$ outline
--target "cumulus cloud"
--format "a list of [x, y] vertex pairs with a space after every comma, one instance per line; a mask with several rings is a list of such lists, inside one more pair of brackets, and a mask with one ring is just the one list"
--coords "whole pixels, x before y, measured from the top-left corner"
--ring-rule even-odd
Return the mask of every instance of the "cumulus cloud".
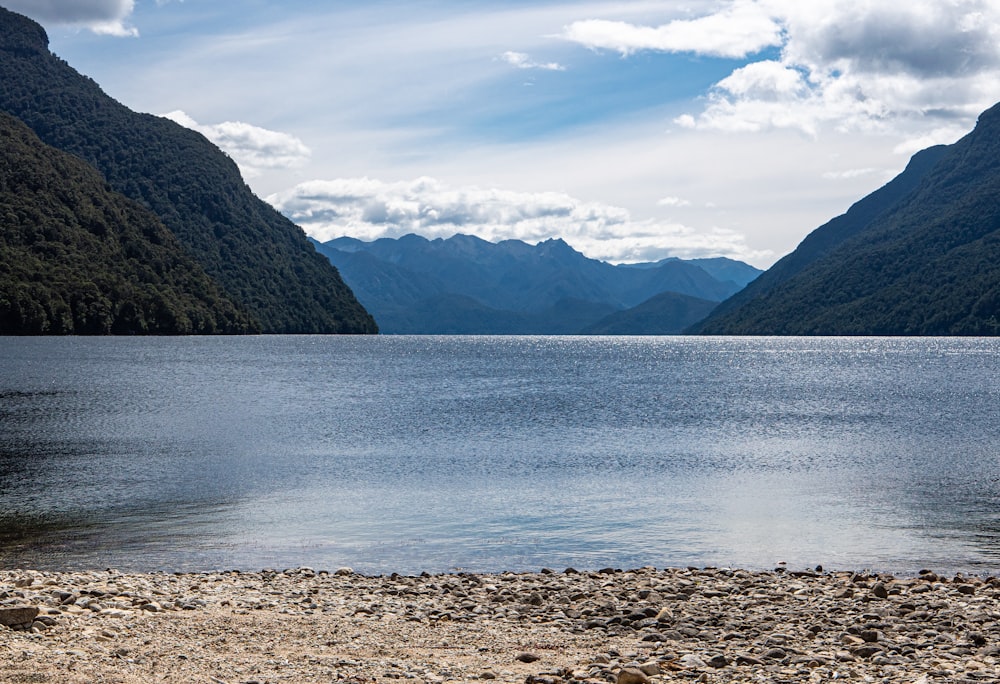
[[975, 116], [1000, 98], [1000, 3], [995, 0], [819, 0], [732, 0], [695, 19], [679, 20], [660, 26], [641, 26], [605, 21], [584, 21], [568, 26], [563, 36], [585, 46], [615, 49], [625, 56], [640, 49], [713, 56], [746, 57], [765, 47], [779, 47], [780, 57], [751, 61], [714, 85], [701, 111], [685, 113], [674, 121], [683, 127], [732, 131], [796, 129], [814, 137], [823, 131], [895, 133], [927, 128], [928, 118], [938, 122], [931, 134], [922, 132], [912, 139], [930, 143], [952, 142], [974, 122]]
[[507, 63], [519, 69], [533, 69], [555, 71], [564, 71], [565, 67], [557, 62], [542, 63], [532, 60], [529, 55], [519, 52], [507, 51], [502, 54], [500, 58]]
[[43, 23], [78, 25], [85, 26], [97, 33], [119, 36], [138, 36], [136, 29], [126, 24], [134, 9], [134, 0], [5, 0], [4, 5], [7, 9], [21, 13]]
[[681, 224], [648, 220], [635, 221], [624, 208], [580, 200], [559, 192], [528, 193], [471, 186], [455, 188], [429, 177], [393, 183], [366, 178], [309, 181], [268, 197], [267, 201], [321, 242], [345, 235], [366, 240], [416, 233], [429, 238], [446, 238], [458, 233], [473, 234], [490, 241], [517, 239], [532, 243], [559, 236], [589, 257], [614, 262], [646, 261], [672, 256], [689, 258], [722, 255], [742, 259], [756, 259], [770, 255], [749, 250], [742, 235], [724, 230], [697, 231]]
[[302, 166], [310, 159], [311, 151], [301, 140], [289, 134], [266, 129], [242, 122], [227, 122], [211, 125], [201, 125], [183, 111], [174, 111], [163, 116], [202, 134], [232, 157], [246, 177], [255, 177], [265, 170], [294, 168]]
[[694, 19], [678, 19], [656, 27], [639, 26], [625, 22], [602, 20], [585, 20], [574, 22], [564, 29], [562, 37], [593, 49], [611, 49], [625, 55], [644, 50], [672, 52], [693, 52], [706, 55], [735, 58], [744, 57], [781, 44], [781, 26], [760, 3], [744, 0], [731, 3], [719, 12]]

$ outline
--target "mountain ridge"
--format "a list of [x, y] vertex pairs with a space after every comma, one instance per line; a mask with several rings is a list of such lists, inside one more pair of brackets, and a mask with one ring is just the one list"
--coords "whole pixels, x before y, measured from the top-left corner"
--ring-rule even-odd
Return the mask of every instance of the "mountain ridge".
[[[837, 218], [813, 232], [781, 263], [802, 262], [802, 268], [785, 275], [776, 266], [759, 278], [761, 284], [731, 298], [691, 331], [709, 334], [856, 335], [1000, 335], [1000, 104], [983, 112], [973, 130], [953, 145], [931, 148], [915, 155], [902, 175], [863, 200], [889, 200], [875, 216], [861, 216], [846, 234], [836, 235]], [[829, 240], [829, 247], [812, 256], [804, 246], [819, 239]], [[879, 195], [899, 180], [898, 195]]]
[[[667, 290], [716, 303], [744, 286], [745, 282], [720, 281], [698, 265], [674, 258], [655, 264], [617, 266], [585, 257], [558, 237], [532, 245], [516, 239], [493, 243], [474, 236], [458, 234], [449, 238], [429, 239], [411, 234], [396, 238], [383, 238], [367, 242], [347, 236], [314, 245], [336, 265], [364, 305], [374, 314], [385, 333], [430, 333], [487, 331], [497, 335], [497, 325], [477, 326], [468, 321], [483, 319], [485, 310], [510, 321], [509, 330], [517, 333], [573, 334], [615, 312], [637, 306]], [[730, 269], [747, 280], [761, 271], [739, 262], [711, 260], [711, 266]], [[468, 319], [465, 325], [443, 313], [447, 301], [460, 301]]]
[[82, 75], [49, 51], [47, 35], [42, 27], [27, 18], [0, 7], [0, 108], [24, 122], [48, 145], [76, 155], [98, 170], [114, 190], [152, 210], [187, 250], [242, 308], [254, 317], [262, 331], [272, 333], [377, 333], [375, 321], [361, 306], [329, 261], [316, 253], [301, 229], [253, 194], [233, 161], [203, 136], [164, 118], [134, 112], [105, 94], [93, 80]]

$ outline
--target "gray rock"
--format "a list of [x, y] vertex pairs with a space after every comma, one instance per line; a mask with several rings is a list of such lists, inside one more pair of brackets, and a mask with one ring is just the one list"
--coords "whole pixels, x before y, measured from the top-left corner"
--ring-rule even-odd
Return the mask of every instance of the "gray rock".
[[702, 669], [706, 667], [705, 661], [693, 654], [689, 654], [680, 658], [678, 662], [683, 667], [689, 669]]
[[884, 649], [880, 646], [873, 644], [867, 644], [850, 649], [851, 653], [857, 657], [866, 658], [870, 658], [876, 654], [881, 653]]
[[708, 665], [714, 668], [723, 668], [729, 665], [729, 660], [725, 655], [719, 654], [714, 656], [708, 661]]
[[869, 629], [861, 631], [859, 635], [861, 639], [868, 643], [875, 643], [880, 641], [880, 633], [876, 630]]
[[9, 626], [28, 624], [32, 623], [38, 615], [39, 611], [38, 607], [21, 605], [17, 606], [8, 606], [0, 607], [0, 625]]

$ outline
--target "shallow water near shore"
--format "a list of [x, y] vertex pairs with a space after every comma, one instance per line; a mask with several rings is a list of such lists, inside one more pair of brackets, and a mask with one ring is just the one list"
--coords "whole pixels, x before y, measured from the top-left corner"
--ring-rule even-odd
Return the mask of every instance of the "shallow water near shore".
[[232, 338], [0, 338], [0, 567], [202, 570], [233, 568], [350, 566], [363, 573], [705, 565], [769, 568], [777, 564], [913, 572], [921, 568], [988, 573], [1000, 567], [1000, 343], [996, 339], [456, 337], [274, 337]]

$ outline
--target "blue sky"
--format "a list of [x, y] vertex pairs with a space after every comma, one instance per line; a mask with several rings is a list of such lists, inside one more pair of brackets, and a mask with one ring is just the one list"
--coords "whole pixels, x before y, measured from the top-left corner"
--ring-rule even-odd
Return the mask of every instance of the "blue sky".
[[250, 187], [321, 240], [346, 235], [367, 239], [415, 232], [432, 238], [467, 232], [492, 240], [562, 238], [589, 256], [616, 262], [724, 255], [765, 267], [795, 247], [803, 236], [900, 172], [913, 152], [934, 143], [951, 143], [973, 127], [978, 113], [1000, 100], [1000, 0], [696, 0], [649, 2], [396, 1], [345, 2], [186, 0], [0, 0], [0, 4], [41, 21], [49, 33], [52, 50], [131, 108], [172, 118], [207, 135], [238, 162]]

